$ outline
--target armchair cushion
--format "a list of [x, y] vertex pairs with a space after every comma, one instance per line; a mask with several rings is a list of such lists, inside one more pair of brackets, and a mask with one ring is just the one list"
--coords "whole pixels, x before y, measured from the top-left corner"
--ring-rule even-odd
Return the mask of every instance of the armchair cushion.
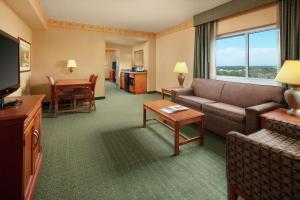
[[273, 102], [269, 102], [267, 103], [266, 103], [250, 107], [246, 108], [246, 134], [249, 134], [254, 132], [260, 129], [261, 125], [260, 124], [260, 119], [259, 115], [266, 112], [273, 110], [282, 106], [281, 104]]

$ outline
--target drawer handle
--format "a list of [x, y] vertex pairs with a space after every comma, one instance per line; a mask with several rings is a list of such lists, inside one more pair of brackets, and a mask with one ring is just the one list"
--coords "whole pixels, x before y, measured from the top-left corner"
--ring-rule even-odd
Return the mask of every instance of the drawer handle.
[[34, 132], [34, 145], [35, 147], [38, 143], [39, 137], [39, 132], [40, 131], [36, 130]]

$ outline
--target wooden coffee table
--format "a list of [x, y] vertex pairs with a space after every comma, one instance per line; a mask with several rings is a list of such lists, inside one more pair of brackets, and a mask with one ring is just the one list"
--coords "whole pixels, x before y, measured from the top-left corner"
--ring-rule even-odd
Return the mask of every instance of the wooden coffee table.
[[[175, 150], [175, 155], [179, 155], [179, 146], [185, 144], [195, 141], [199, 140], [202, 145], [204, 144], [204, 114], [200, 112], [190, 109], [169, 114], [162, 111], [160, 109], [168, 107], [168, 106], [177, 105], [177, 104], [167, 100], [159, 100], [155, 101], [149, 102], [143, 105], [143, 126], [145, 129], [146, 125], [146, 121], [152, 120], [156, 120], [161, 123], [171, 128], [174, 132], [175, 138], [174, 136]], [[186, 136], [179, 132], [180, 131], [180, 127], [186, 125], [191, 124], [194, 123], [198, 124], [199, 132], [199, 136], [194, 137], [190, 138]], [[160, 119], [146, 119], [146, 110], [147, 110], [151, 111], [157, 115]], [[180, 141], [180, 136], [184, 140]]]

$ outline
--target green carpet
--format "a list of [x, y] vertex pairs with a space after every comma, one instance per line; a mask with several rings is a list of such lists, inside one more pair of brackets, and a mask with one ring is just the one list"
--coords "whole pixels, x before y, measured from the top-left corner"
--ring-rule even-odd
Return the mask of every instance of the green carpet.
[[[90, 113], [82, 113], [62, 114], [57, 118], [53, 118], [48, 114], [44, 114], [43, 121], [43, 147], [44, 157], [41, 174], [36, 192], [35, 199], [51, 200], [60, 199], [86, 199], [117, 200], [121, 199], [136, 200], [146, 199], [169, 200], [194, 200], [221, 200], [227, 198], [226, 185], [225, 140], [215, 134], [207, 133], [205, 137], [205, 145], [201, 146], [196, 142], [182, 146], [180, 156], [174, 156], [173, 135], [168, 128], [154, 121], [149, 122], [146, 128], [141, 128], [142, 122], [142, 106], [144, 102], [160, 99], [160, 94], [133, 95], [117, 89], [116, 85], [106, 82], [106, 99], [96, 101], [97, 111]], [[181, 131], [193, 135], [197, 134], [197, 129], [193, 126], [187, 126]]]

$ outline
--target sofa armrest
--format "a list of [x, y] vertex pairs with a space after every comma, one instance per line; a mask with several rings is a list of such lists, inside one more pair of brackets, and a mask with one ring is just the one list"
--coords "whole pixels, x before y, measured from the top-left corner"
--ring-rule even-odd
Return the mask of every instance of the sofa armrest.
[[180, 95], [188, 95], [186, 96], [191, 95], [195, 94], [194, 93], [193, 89], [191, 88], [184, 88], [180, 89], [176, 89], [172, 90], [171, 95], [171, 101], [174, 102], [175, 102], [176, 97]]
[[266, 103], [250, 107], [246, 108], [246, 134], [249, 134], [254, 132], [260, 129], [261, 125], [260, 123], [260, 119], [259, 115], [266, 112], [282, 107], [282, 105], [278, 103], [273, 102], [269, 102], [267, 103]]

